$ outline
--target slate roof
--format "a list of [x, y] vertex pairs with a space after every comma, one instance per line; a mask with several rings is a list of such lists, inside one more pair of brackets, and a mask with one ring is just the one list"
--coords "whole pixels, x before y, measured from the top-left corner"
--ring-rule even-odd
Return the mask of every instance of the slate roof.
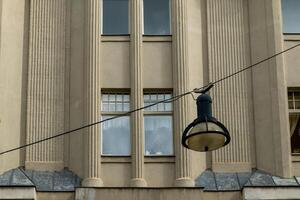
[[260, 170], [253, 170], [253, 172], [239, 173], [220, 173], [214, 172], [210, 170], [206, 170], [195, 180], [196, 186], [204, 188], [204, 191], [239, 191], [246, 187], [300, 187], [300, 177], [285, 178], [277, 177]]
[[[210, 170], [206, 170], [195, 180], [196, 184], [196, 187], [201, 187], [205, 191], [239, 191], [246, 187], [300, 187], [300, 177], [285, 178], [277, 177], [260, 170], [253, 170], [253, 172], [239, 173], [222, 173], [214, 172]], [[75, 191], [75, 187], [80, 187], [81, 183], [81, 178], [67, 169], [52, 172], [48, 171], [41, 171], [25, 170], [22, 168], [15, 168], [0, 175], [0, 187], [35, 187], [37, 191], [50, 191], [48, 192], [56, 191]]]
[[36, 187], [36, 191], [75, 191], [75, 187], [80, 187], [81, 179], [77, 175], [70, 171], [66, 169], [59, 171], [49, 172], [51, 171], [41, 171], [25, 170], [22, 168], [17, 168], [6, 172], [0, 176], [0, 187], [7, 187], [11, 186], [24, 187]]

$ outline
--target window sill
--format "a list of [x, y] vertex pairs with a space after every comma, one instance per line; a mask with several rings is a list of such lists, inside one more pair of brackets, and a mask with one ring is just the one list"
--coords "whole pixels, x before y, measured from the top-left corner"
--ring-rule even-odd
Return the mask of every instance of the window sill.
[[[175, 163], [175, 156], [145, 156], [144, 159], [144, 163]], [[104, 163], [131, 163], [131, 157], [129, 156], [107, 156], [103, 155], [105, 156], [101, 156], [101, 162]]]
[[145, 156], [144, 161], [146, 163], [175, 163], [175, 156]]
[[284, 33], [283, 35], [284, 41], [299, 41], [300, 39], [300, 33]]
[[131, 163], [131, 157], [129, 156], [107, 156], [103, 155], [102, 157], [101, 155], [101, 162], [104, 163]]
[[300, 153], [292, 153], [292, 162], [300, 162]]
[[172, 36], [170, 35], [143, 35], [143, 42], [172, 42]]
[[101, 42], [129, 42], [130, 40], [130, 35], [102, 35], [101, 38]]
[[[143, 42], [172, 42], [172, 36], [170, 35], [143, 35]], [[101, 42], [130, 42], [130, 35], [102, 35], [101, 38]]]

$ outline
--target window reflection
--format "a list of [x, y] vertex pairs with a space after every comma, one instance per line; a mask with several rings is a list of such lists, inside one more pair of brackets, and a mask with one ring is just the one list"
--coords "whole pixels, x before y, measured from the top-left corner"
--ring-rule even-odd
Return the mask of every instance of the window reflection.
[[173, 146], [172, 127], [172, 117], [170, 116], [145, 116], [145, 155], [172, 155], [173, 153]]
[[[130, 155], [131, 151], [130, 144], [130, 135], [129, 120], [129, 116], [125, 116], [116, 119], [107, 121], [103, 123], [102, 128], [102, 141], [103, 139], [102, 148], [102, 154], [105, 155]], [[106, 119], [114, 116], [103, 116], [102, 119]]]
[[109, 34], [114, 35], [127, 34], [129, 33], [128, 20], [128, 14], [129, 16], [128, 9], [129, 9], [128, 0], [103, 0], [103, 34]]
[[169, 0], [144, 0], [144, 34], [149, 35], [169, 35], [170, 33], [170, 9]]
[[283, 32], [286, 33], [300, 33], [300, 1], [298, 0], [282, 0], [282, 9], [283, 27]]

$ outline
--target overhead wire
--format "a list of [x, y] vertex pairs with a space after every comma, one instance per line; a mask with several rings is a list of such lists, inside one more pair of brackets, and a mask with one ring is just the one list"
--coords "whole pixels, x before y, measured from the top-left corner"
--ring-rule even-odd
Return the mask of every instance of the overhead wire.
[[216, 84], [234, 76], [267, 61], [293, 49], [299, 46], [300, 46], [300, 43], [293, 46], [275, 54], [271, 56], [261, 60], [255, 63], [224, 77], [210, 83], [199, 88], [196, 88], [190, 91], [174, 96], [170, 98], [159, 101], [127, 112], [121, 114], [105, 119], [92, 123], [73, 129], [42, 139], [26, 144], [7, 150], [0, 153], [0, 155], [2, 155], [21, 149], [46, 141], [60, 137], [69, 134], [76, 132], [80, 130], [88, 128], [105, 122], [119, 118], [123, 116], [126, 116], [132, 113], [163, 103], [167, 103], [175, 101], [187, 95], [194, 93], [202, 93], [206, 91], [206, 89], [211, 87]]

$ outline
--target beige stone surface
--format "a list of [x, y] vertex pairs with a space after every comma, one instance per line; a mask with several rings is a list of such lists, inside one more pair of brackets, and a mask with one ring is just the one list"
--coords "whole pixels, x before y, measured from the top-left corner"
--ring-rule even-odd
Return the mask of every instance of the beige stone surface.
[[74, 200], [75, 198], [75, 192], [55, 192], [57, 193], [51, 192], [37, 192], [36, 195], [36, 200]]
[[172, 45], [170, 41], [162, 42], [158, 42], [152, 41], [150, 42], [143, 42], [143, 78], [143, 82], [144, 88], [172, 88], [172, 59], [171, 55], [172, 51]]
[[[284, 64], [285, 74], [287, 82], [287, 86], [290, 87], [299, 87], [300, 83], [299, 75], [300, 73], [300, 60], [299, 58], [300, 48], [298, 47], [284, 54]], [[297, 44], [299, 44], [300, 40], [300, 35], [291, 36], [289, 35], [285, 35], [284, 38], [284, 49], [290, 48], [291, 47]]]
[[[252, 69], [253, 91], [254, 121], [256, 160], [257, 168], [266, 171], [275, 175], [287, 177], [291, 176], [290, 141], [290, 137], [288, 123], [287, 87], [285, 77], [284, 65], [282, 56], [279, 56]], [[281, 18], [280, 1], [263, 0], [265, 1], [249, 1], [250, 37], [251, 59], [251, 63], [257, 62], [283, 50], [283, 44]]]
[[4, 199], [9, 200], [9, 199], [16, 200], [20, 199], [21, 200], [25, 200], [23, 199], [30, 200], [35, 200], [37, 199], [36, 192], [34, 187], [1, 187], [0, 190], [0, 199]]
[[131, 175], [131, 163], [124, 163], [118, 162], [114, 163], [108, 162], [104, 162], [103, 164], [102, 162], [101, 169], [103, 182], [105, 183], [105, 186], [116, 187], [129, 187], [130, 183]]
[[145, 178], [147, 182], [149, 187], [168, 187], [172, 186], [175, 178], [175, 163], [146, 163], [145, 166]]
[[243, 199], [246, 200], [258, 200], [263, 199], [274, 200], [278, 200], [282, 199], [286, 200], [291, 199], [300, 199], [300, 190], [299, 188], [287, 187], [283, 187], [279, 188], [245, 188], [243, 191]]
[[[0, 134], [4, 139], [0, 139], [0, 151], [15, 147], [25, 142], [26, 133], [30, 142], [40, 136], [49, 136], [63, 126], [68, 129], [74, 129], [100, 118], [100, 98], [92, 96], [101, 94], [101, 89], [132, 89], [132, 109], [143, 106], [143, 88], [173, 89], [174, 94], [180, 94], [224, 76], [250, 64], [274, 54], [300, 41], [297, 35], [282, 36], [281, 25], [280, 1], [272, 0], [232, 0], [225, 3], [221, 0], [210, 1], [202, 0], [172, 0], [173, 15], [179, 17], [172, 22], [172, 36], [142, 36], [142, 23], [140, 7], [136, 5], [135, 18], [130, 17], [131, 29], [137, 34], [130, 36], [100, 36], [101, 24], [101, 10], [86, 10], [87, 2], [99, 4], [94, 0], [65, 0], [61, 1], [41, 0], [32, 2], [47, 3], [46, 12], [39, 12], [40, 16], [30, 21], [41, 23], [39, 27], [58, 30], [56, 35], [51, 32], [40, 40], [36, 39], [36, 44], [44, 48], [28, 48], [29, 28], [35, 24], [29, 22], [29, 0], [0, 0]], [[298, 48], [282, 56], [260, 65], [230, 81], [221, 83], [211, 90], [215, 94], [216, 114], [230, 129], [233, 140], [229, 146], [213, 154], [207, 153], [190, 152], [182, 148], [180, 142], [182, 131], [196, 116], [196, 105], [191, 96], [174, 103], [174, 142], [176, 157], [162, 161], [143, 157], [143, 125], [142, 112], [138, 113], [133, 136], [133, 158], [125, 158], [121, 161], [114, 157], [100, 161], [100, 128], [92, 130], [92, 137], [86, 137], [86, 129], [72, 134], [63, 146], [54, 142], [39, 146], [33, 152], [32, 156], [38, 158], [26, 163], [27, 167], [42, 170], [67, 167], [82, 177], [102, 178], [105, 186], [130, 187], [130, 179], [146, 181], [150, 187], [172, 187], [176, 178], [183, 182], [177, 186], [186, 186], [207, 168], [227, 172], [248, 171], [253, 167], [276, 175], [285, 176], [300, 174], [300, 167], [297, 161], [291, 164], [288, 128], [286, 93], [286, 87], [300, 87]], [[31, 114], [26, 118], [26, 99], [28, 63], [36, 64], [39, 73], [53, 72], [52, 83], [56, 87], [47, 87], [61, 104], [54, 104], [51, 98], [47, 98], [35, 105], [35, 112], [52, 112], [52, 116], [61, 113], [54, 121], [45, 123], [39, 118], [34, 118]], [[25, 154], [17, 151], [0, 157], [0, 173], [24, 164]], [[200, 195], [205, 199], [223, 198], [240, 199], [240, 193], [203, 193], [197, 191], [187, 195]], [[149, 197], [153, 191], [130, 192], [120, 189], [125, 198]], [[31, 87], [45, 93], [48, 80], [35, 74], [39, 84], [30, 84]], [[55, 29], [43, 22], [50, 20], [50, 8], [61, 15], [53, 16], [59, 24], [54, 24]], [[92, 194], [100, 194], [113, 199], [111, 191], [90, 190]], [[48, 55], [52, 42], [61, 47], [60, 51]], [[186, 193], [186, 189], [180, 191], [174, 190], [169, 198], [176, 197]], [[53, 67], [65, 66], [65, 71], [60, 73], [49, 67], [55, 60]], [[36, 125], [31, 127], [37, 134], [25, 130], [26, 121]], [[41, 129], [53, 130], [43, 135], [37, 133]], [[41, 30], [32, 28], [31, 34], [42, 34]], [[65, 156], [49, 159], [53, 155], [57, 155], [59, 151]], [[169, 191], [163, 191], [158, 199], [170, 194]], [[29, 55], [29, 49], [34, 49], [35, 56]], [[60, 77], [59, 84], [54, 84], [57, 77]], [[37, 194], [45, 199], [48, 194]], [[91, 32], [91, 38], [86, 34]], [[35, 61], [43, 63], [38, 65]]]
[[115, 188], [97, 189], [89, 188], [91, 189], [85, 188], [78, 188], [76, 191], [76, 200], [95, 200], [100, 198], [107, 200], [155, 200], [181, 200], [183, 199], [196, 200], [202, 199], [202, 189], [184, 189], [186, 188], [179, 189], [173, 188], [175, 189], [169, 188], [164, 189], [152, 188], [148, 188], [150, 189], [144, 188], [137, 189], [131, 188]]
[[[26, 101], [24, 94], [26, 90], [25, 84], [26, 86], [26, 73], [27, 65], [26, 60], [27, 46], [26, 33], [27, 29], [25, 19], [26, 12], [25, 11], [25, 1], [11, 0], [2, 0], [0, 3], [0, 69], [0, 131], [1, 138], [0, 143], [0, 152], [19, 146], [23, 141], [25, 135], [24, 124], [25, 119], [23, 114], [25, 109]], [[16, 151], [5, 155], [1, 155], [0, 160], [0, 173], [16, 167], [20, 165], [20, 156], [24, 155], [20, 151]]]
[[[129, 42], [111, 41], [107, 42], [101, 41], [101, 59], [100, 63], [101, 69], [101, 84], [102, 88], [130, 88], [130, 76], [129, 55], [130, 51], [129, 50]], [[104, 39], [109, 36], [102, 36], [103, 40]]]

